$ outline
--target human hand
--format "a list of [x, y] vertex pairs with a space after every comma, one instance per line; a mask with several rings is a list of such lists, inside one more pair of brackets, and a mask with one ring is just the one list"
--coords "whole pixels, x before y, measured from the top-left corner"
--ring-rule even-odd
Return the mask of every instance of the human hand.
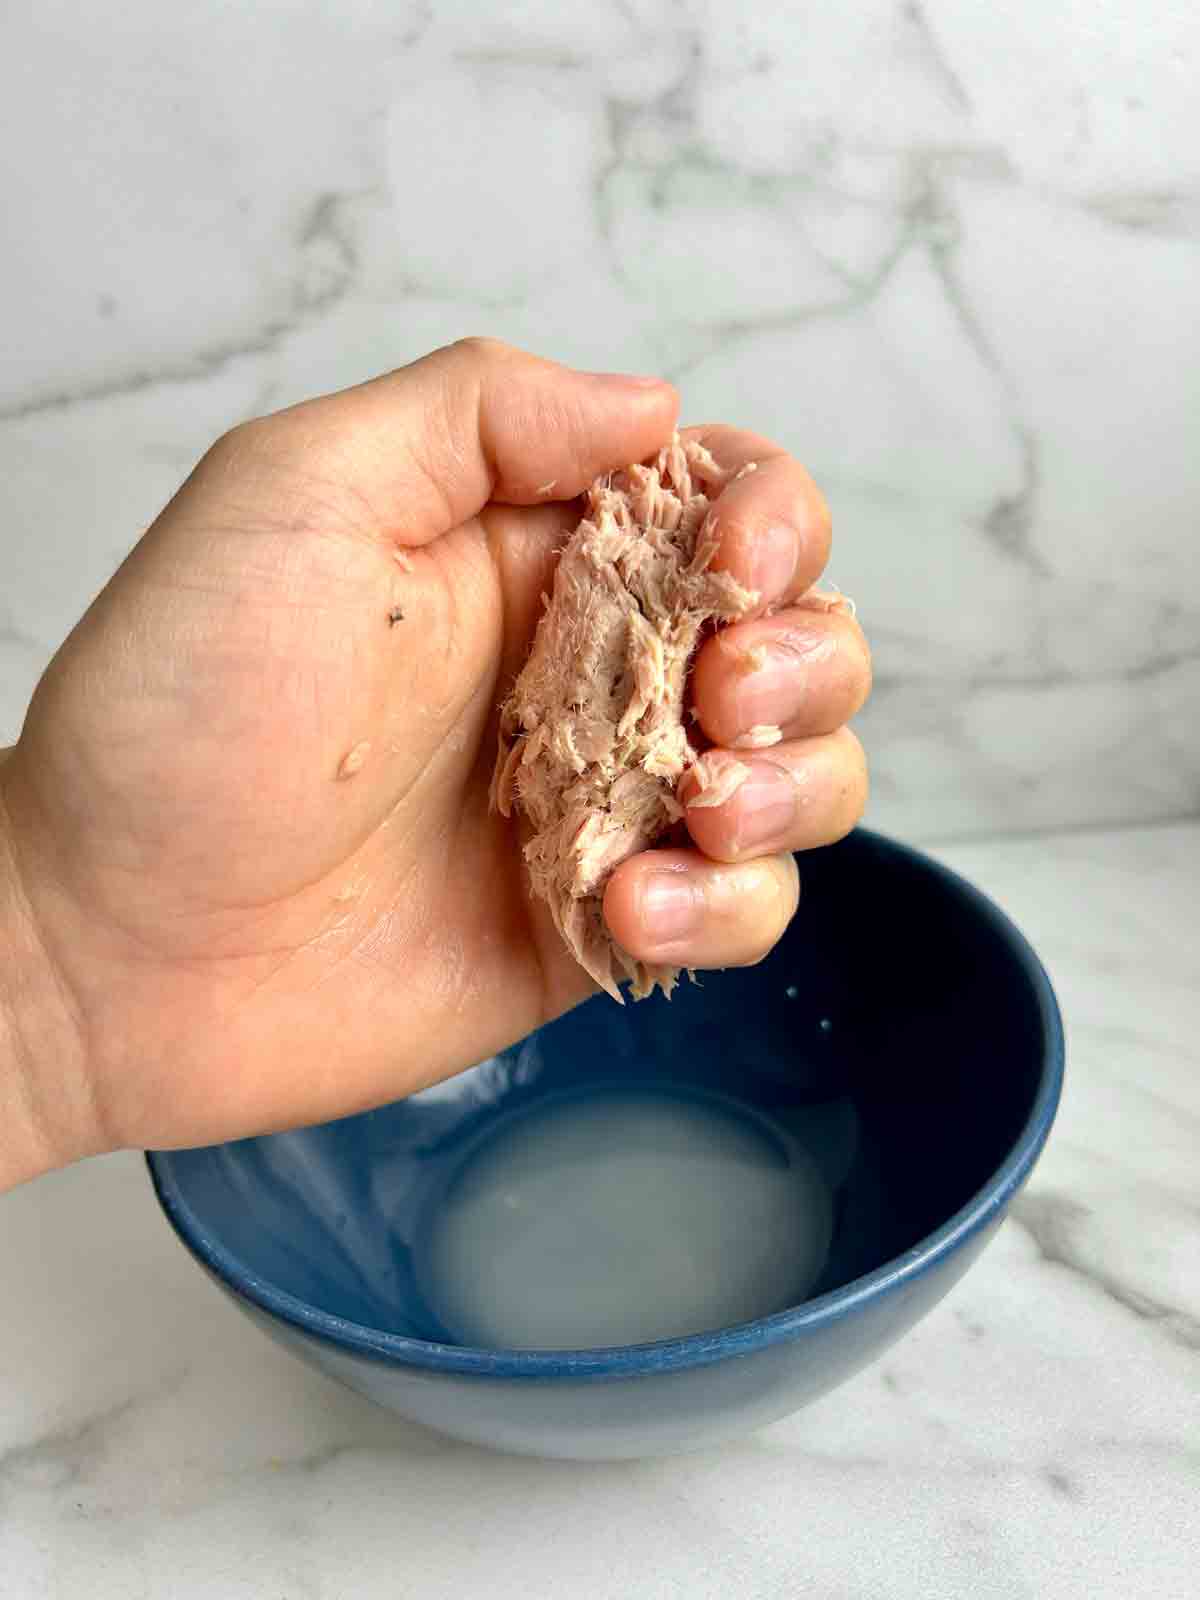
[[[0, 766], [1, 873], [40, 968], [41, 1017], [61, 1017], [59, 1036], [25, 1016], [22, 1097], [43, 1167], [107, 1148], [198, 1144], [340, 1116], [412, 1092], [489, 1055], [583, 998], [593, 989], [529, 894], [513, 825], [488, 812], [497, 701], [526, 658], [558, 548], [579, 518], [575, 498], [598, 473], [653, 454], [673, 429], [678, 398], [668, 384], [576, 373], [490, 341], [467, 340], [384, 377], [235, 428], [209, 451], [71, 634], [37, 688], [19, 744]], [[610, 882], [604, 912], [615, 939], [641, 959], [702, 968], [750, 963], [768, 952], [796, 908], [796, 870], [788, 852], [836, 839], [858, 820], [866, 791], [862, 750], [844, 725], [868, 692], [868, 651], [852, 617], [807, 596], [828, 558], [828, 514], [806, 473], [790, 456], [751, 434], [707, 426], [691, 430], [726, 467], [759, 464], [723, 497], [721, 564], [779, 608], [707, 642], [695, 664], [695, 708], [705, 734], [725, 746], [754, 723], [781, 724], [786, 742], [744, 759], [754, 774], [725, 805], [687, 813], [695, 850], [670, 852], [689, 890], [690, 925], [655, 924], [653, 850], [625, 863]]]

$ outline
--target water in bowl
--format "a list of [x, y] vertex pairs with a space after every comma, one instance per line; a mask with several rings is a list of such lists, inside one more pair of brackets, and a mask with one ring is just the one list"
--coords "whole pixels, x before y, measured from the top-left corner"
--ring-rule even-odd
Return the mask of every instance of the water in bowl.
[[512, 1348], [573, 1348], [646, 1342], [729, 1326], [781, 1310], [802, 1300], [825, 1267], [834, 1226], [830, 1184], [797, 1135], [722, 1097], [621, 1088], [585, 1096], [561, 1096], [504, 1120], [468, 1153], [437, 1205], [419, 1253], [426, 1297], [450, 1339], [477, 1346]]

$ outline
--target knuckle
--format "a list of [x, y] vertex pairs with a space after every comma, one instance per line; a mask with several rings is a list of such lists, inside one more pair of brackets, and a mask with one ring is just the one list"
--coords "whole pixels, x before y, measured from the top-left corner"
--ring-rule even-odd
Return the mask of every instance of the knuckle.
[[812, 485], [812, 505], [814, 522], [818, 537], [827, 545], [831, 542], [833, 529], [831, 508], [824, 494], [814, 481]]
[[869, 770], [864, 747], [851, 729], [841, 729], [840, 741], [844, 746], [840, 777], [835, 793], [835, 799], [830, 820], [829, 843], [842, 838], [858, 825], [866, 811], [869, 795]]
[[798, 872], [792, 854], [786, 853], [759, 864], [761, 879], [756, 899], [760, 908], [752, 934], [737, 965], [744, 967], [756, 966], [768, 957], [786, 930], [797, 908], [799, 896]]
[[461, 355], [477, 363], [495, 364], [512, 358], [516, 353], [513, 347], [503, 341], [487, 335], [467, 335], [454, 342], [452, 349]]
[[250, 418], [237, 422], [217, 438], [210, 447], [208, 453], [212, 457], [218, 459], [229, 459], [242, 456], [248, 451], [257, 447], [262, 435], [262, 418]]
[[870, 789], [869, 769], [864, 759], [858, 772], [852, 800], [852, 826], [856, 826], [862, 819], [866, 811], [869, 799]]
[[865, 750], [855, 730], [848, 726], [842, 726], [834, 736], [837, 743], [837, 758], [848, 770], [853, 771], [865, 768], [866, 760]]
[[235, 424], [217, 439], [210, 453], [223, 463], [242, 465], [248, 460], [271, 461], [287, 460], [293, 452], [293, 436], [288, 417], [282, 414], [246, 418]]
[[857, 675], [857, 698], [856, 711], [864, 705], [872, 693], [874, 672], [872, 651], [864, 633], [856, 624], [859, 649], [859, 659]]
[[259, 492], [249, 498], [252, 512], [262, 526], [285, 526], [292, 532], [314, 531], [359, 534], [370, 532], [377, 520], [369, 498], [346, 467], [342, 439], [337, 435], [314, 443], [311, 429], [296, 426], [292, 418], [279, 414], [240, 421], [221, 435], [207, 451], [204, 465], [213, 472], [212, 482], [220, 489], [242, 481], [249, 469]]
[[822, 565], [828, 557], [832, 543], [832, 517], [830, 507], [823, 493], [806, 469], [799, 467], [803, 482], [802, 507], [803, 524], [815, 551], [823, 558]]

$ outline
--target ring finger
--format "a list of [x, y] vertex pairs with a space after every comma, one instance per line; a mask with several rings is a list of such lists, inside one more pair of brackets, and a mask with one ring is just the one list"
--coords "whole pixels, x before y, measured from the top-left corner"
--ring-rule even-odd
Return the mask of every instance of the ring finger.
[[749, 753], [717, 749], [706, 754], [681, 780], [678, 797], [685, 808], [687, 828], [701, 852], [718, 862], [739, 862], [784, 851], [804, 850], [833, 842], [852, 830], [864, 811], [867, 795], [867, 767], [862, 745], [847, 727], [830, 735], [781, 743], [764, 752]]
[[706, 642], [698, 655], [692, 679], [695, 713], [707, 737], [717, 745], [736, 748], [757, 729], [778, 727], [786, 740], [834, 732], [858, 712], [869, 693], [871, 678], [870, 656], [864, 635], [845, 601], [813, 592], [812, 596], [772, 617], [740, 623], [723, 629]]

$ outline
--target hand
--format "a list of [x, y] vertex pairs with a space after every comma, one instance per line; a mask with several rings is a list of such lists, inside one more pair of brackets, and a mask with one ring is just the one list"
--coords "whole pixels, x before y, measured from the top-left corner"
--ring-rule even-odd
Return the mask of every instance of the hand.
[[[575, 498], [596, 474], [652, 454], [671, 433], [678, 399], [668, 384], [577, 373], [489, 341], [464, 341], [381, 379], [236, 427], [209, 451], [64, 644], [38, 687], [19, 743], [0, 768], [0, 814], [11, 858], [9, 896], [42, 963], [43, 993], [70, 1036], [26, 1048], [23, 1096], [47, 1165], [101, 1149], [203, 1143], [343, 1115], [409, 1093], [485, 1057], [585, 997], [591, 987], [528, 894], [514, 828], [487, 810], [497, 703], [528, 650], [558, 547], [579, 517]], [[616, 939], [642, 958], [703, 967], [751, 963], [772, 947], [796, 906], [792, 850], [832, 840], [858, 819], [866, 782], [860, 748], [843, 724], [865, 698], [869, 672], [863, 638], [850, 616], [803, 599], [828, 557], [827, 511], [805, 472], [788, 456], [755, 436], [717, 427], [692, 430], [730, 468], [753, 458], [759, 469], [729, 490], [721, 563], [783, 609], [707, 643], [696, 665], [696, 710], [705, 733], [724, 745], [753, 723], [780, 723], [787, 742], [747, 759], [754, 775], [725, 806], [689, 812], [688, 905], [660, 904], [652, 851], [625, 864], [609, 886], [605, 912]]]

